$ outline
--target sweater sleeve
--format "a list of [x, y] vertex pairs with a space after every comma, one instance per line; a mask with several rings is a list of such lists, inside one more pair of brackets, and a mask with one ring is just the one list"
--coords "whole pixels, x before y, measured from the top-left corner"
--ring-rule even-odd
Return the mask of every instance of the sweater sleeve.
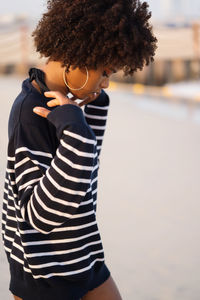
[[95, 99], [91, 104], [87, 104], [84, 109], [84, 112], [87, 123], [89, 124], [93, 131], [96, 137], [97, 141], [97, 150], [99, 156], [101, 149], [104, 135], [106, 126], [107, 117], [109, 105], [110, 99], [109, 101], [109, 96], [106, 94], [104, 90], [102, 90], [101, 93], [98, 98]]
[[18, 126], [16, 135], [15, 170], [19, 201], [19, 205], [22, 217], [27, 222], [35, 229], [44, 234], [48, 234], [55, 228], [61, 225], [69, 219], [72, 218], [90, 186], [92, 172], [94, 168], [95, 157], [97, 156], [96, 149], [96, 142], [94, 134], [86, 122], [82, 111], [79, 107], [72, 105], [65, 105], [55, 108], [48, 116], [48, 120], [56, 127], [56, 131], [59, 142], [58, 148], [54, 157], [45, 150], [45, 133], [42, 129], [35, 127]]

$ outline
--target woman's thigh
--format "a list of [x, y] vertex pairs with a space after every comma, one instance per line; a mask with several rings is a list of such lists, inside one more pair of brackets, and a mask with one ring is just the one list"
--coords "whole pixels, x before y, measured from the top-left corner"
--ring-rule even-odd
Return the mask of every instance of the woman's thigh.
[[22, 299], [14, 295], [13, 295], [15, 300], [22, 300]]
[[112, 277], [110, 276], [108, 280], [103, 283], [103, 284], [91, 291], [86, 294], [81, 300], [122, 300], [122, 298], [116, 285]]

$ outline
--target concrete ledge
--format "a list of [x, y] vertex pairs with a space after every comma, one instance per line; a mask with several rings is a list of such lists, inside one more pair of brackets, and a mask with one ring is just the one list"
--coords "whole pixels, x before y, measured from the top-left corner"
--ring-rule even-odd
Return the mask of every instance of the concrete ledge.
[[157, 86], [146, 86], [142, 84], [129, 84], [117, 83], [113, 81], [111, 82], [110, 83], [109, 90], [114, 91], [121, 90], [127, 91], [134, 94], [133, 95], [150, 97], [157, 98], [165, 100], [171, 100], [175, 102], [183, 102], [181, 103], [200, 105], [200, 92], [192, 96], [193, 97], [178, 95], [173, 90], [173, 89], [168, 86], [159, 87]]

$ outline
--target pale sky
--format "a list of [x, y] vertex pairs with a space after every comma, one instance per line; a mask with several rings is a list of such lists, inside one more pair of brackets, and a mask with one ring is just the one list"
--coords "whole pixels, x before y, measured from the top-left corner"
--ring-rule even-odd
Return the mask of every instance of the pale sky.
[[[166, 15], [172, 16], [184, 14], [186, 16], [200, 16], [200, 0], [146, 0], [149, 4], [154, 18], [162, 19]], [[25, 13], [34, 18], [36, 17], [40, 17], [45, 10], [46, 4], [46, 0], [0, 0], [0, 14], [21, 14]]]
[[23, 14], [23, 13], [27, 14], [31, 17], [38, 17], [44, 12], [46, 5], [46, 0], [1, 0], [0, 3], [0, 14]]

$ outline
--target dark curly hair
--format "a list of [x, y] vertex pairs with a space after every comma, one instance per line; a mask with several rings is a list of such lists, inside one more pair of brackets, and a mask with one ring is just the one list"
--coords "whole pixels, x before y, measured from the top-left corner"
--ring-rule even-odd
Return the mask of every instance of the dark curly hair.
[[59, 61], [69, 70], [70, 65], [81, 68], [86, 66], [92, 69], [96, 69], [100, 66], [113, 66], [124, 71], [125, 76], [131, 75], [138, 69], [142, 69], [144, 65], [147, 65], [154, 60], [153, 57], [155, 54], [157, 40], [152, 31], [152, 26], [149, 22], [152, 13], [148, 11], [149, 4], [136, 0], [49, 0], [47, 3], [47, 11], [39, 22], [33, 33], [36, 49], [40, 54], [54, 61]]

